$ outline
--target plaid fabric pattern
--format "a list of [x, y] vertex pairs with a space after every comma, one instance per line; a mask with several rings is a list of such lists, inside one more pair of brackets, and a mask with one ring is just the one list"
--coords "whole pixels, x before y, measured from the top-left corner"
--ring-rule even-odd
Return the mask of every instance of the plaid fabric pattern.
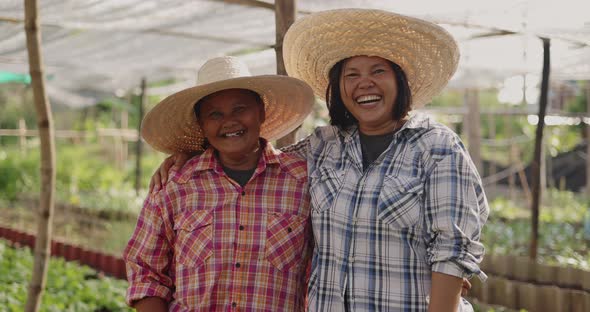
[[309, 201], [305, 160], [273, 149], [271, 145], [264, 142], [266, 146], [254, 174], [244, 188], [227, 177], [211, 149], [187, 162], [180, 172], [172, 173], [171, 181], [161, 190], [147, 198], [138, 220], [137, 226], [124, 253], [130, 285], [126, 297], [128, 303], [149, 296], [161, 297], [169, 301], [169, 311], [305, 311], [306, 271], [311, 257], [312, 243]]
[[482, 227], [488, 216], [488, 206], [480, 178], [466, 150], [456, 134], [425, 116], [418, 115], [411, 118], [395, 135], [389, 148], [364, 172], [358, 130], [341, 131], [332, 126], [319, 128], [305, 141], [289, 149], [293, 153], [307, 153], [312, 209], [312, 220], [316, 246], [313, 255], [308, 295], [310, 311], [427, 311], [432, 271], [463, 277], [476, 275], [485, 280], [485, 274], [477, 267], [484, 254], [484, 247], [479, 241]]

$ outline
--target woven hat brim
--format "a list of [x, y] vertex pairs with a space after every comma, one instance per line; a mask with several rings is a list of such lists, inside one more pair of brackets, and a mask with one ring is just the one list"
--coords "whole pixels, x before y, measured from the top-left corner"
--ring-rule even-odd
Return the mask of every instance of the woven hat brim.
[[244, 77], [229, 79], [189, 88], [168, 96], [147, 113], [142, 121], [141, 136], [155, 149], [168, 154], [201, 151], [203, 145], [204, 137], [193, 110], [194, 105], [202, 98], [215, 92], [230, 89], [245, 89], [254, 91], [260, 95], [265, 105], [265, 120], [261, 126], [261, 136], [270, 141], [283, 137], [299, 126], [311, 111], [315, 99], [311, 88], [303, 81], [286, 76], [268, 75]]
[[452, 36], [440, 26], [419, 19], [379, 10], [357, 9], [341, 9], [315, 13], [298, 20], [290, 27], [285, 36], [283, 44], [283, 54], [286, 70], [289, 76], [301, 79], [310, 85], [318, 97], [325, 99], [329, 71], [339, 61], [350, 57], [363, 55], [378, 56], [398, 64], [406, 74], [412, 95], [412, 108], [419, 108], [426, 104], [445, 87], [457, 69], [459, 58], [459, 48]]

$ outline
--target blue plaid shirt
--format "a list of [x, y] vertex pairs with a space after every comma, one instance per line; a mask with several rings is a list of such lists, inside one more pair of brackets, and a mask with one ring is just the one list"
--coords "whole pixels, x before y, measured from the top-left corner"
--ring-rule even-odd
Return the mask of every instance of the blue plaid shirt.
[[486, 276], [478, 267], [484, 253], [484, 246], [479, 242], [482, 228], [488, 216], [488, 206], [480, 178], [465, 148], [457, 135], [446, 127], [423, 115], [415, 115], [394, 135], [391, 146], [363, 172], [361, 145], [357, 128], [344, 131], [332, 126], [318, 128], [309, 138], [285, 150], [301, 154], [307, 158], [312, 202], [312, 221], [316, 247], [314, 251], [308, 298], [310, 311], [426, 311], [428, 307], [427, 298], [430, 292], [432, 271], [463, 277], [479, 276], [483, 280]]

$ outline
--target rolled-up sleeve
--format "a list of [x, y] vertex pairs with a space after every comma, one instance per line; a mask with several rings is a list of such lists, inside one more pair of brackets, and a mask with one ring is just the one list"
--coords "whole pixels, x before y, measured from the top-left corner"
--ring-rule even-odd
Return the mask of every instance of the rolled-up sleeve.
[[427, 174], [425, 185], [424, 207], [425, 217], [425, 227], [427, 234], [427, 259], [432, 271], [460, 277], [470, 277], [476, 274], [483, 282], [487, 277], [478, 266], [484, 255], [484, 247], [480, 240], [482, 228], [488, 217], [489, 209], [480, 178], [467, 152], [460, 143], [448, 148], [438, 151], [439, 160], [434, 163], [433, 167]]
[[159, 297], [169, 302], [171, 300], [173, 284], [170, 274], [171, 259], [172, 255], [170, 240], [170, 227], [165, 225], [165, 217], [161, 213], [161, 192], [148, 195], [138, 219], [136, 227], [128, 244], [124, 251], [123, 256], [126, 263], [127, 277], [129, 284], [126, 296], [126, 301], [128, 305], [132, 306], [134, 302], [146, 297]]

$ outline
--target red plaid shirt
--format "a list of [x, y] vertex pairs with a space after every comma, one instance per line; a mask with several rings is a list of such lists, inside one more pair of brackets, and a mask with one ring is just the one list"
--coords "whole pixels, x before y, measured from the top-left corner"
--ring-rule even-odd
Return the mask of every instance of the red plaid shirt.
[[267, 144], [251, 179], [243, 188], [226, 175], [211, 149], [187, 162], [181, 171], [172, 174], [171, 181], [161, 190], [152, 194], [146, 199], [135, 230], [124, 253], [128, 274], [129, 286], [126, 299], [129, 304], [144, 297], [157, 296], [169, 301], [169, 311], [305, 311], [306, 270], [310, 260], [313, 242], [309, 217], [309, 200], [305, 160], [276, 150]]

